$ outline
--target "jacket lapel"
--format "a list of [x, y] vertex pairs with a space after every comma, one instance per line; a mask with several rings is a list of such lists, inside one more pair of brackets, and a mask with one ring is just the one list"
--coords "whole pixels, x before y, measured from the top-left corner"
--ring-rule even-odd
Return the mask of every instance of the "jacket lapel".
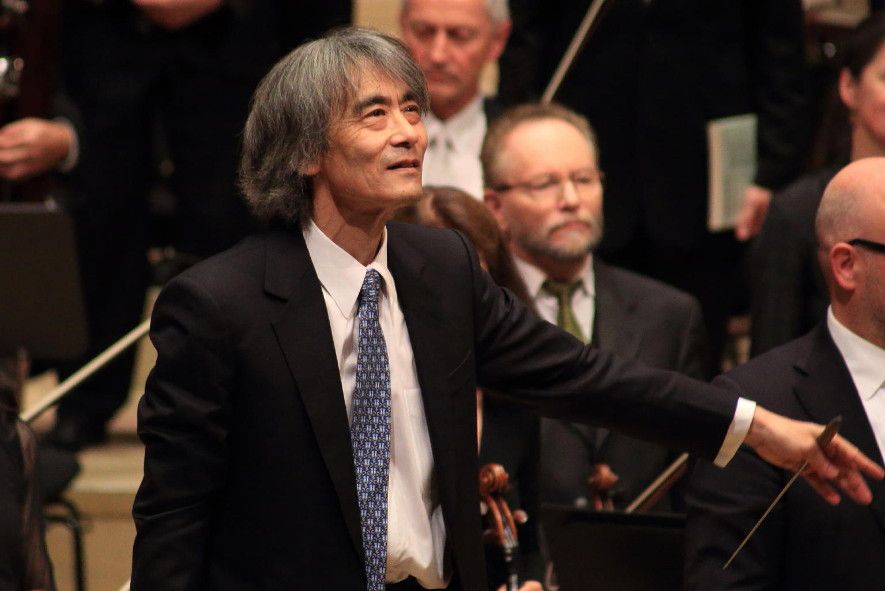
[[296, 383], [317, 440], [319, 448], [336, 490], [340, 506], [351, 537], [359, 556], [364, 556], [351, 443], [338, 365], [329, 325], [328, 315], [321, 287], [300, 232], [295, 231], [284, 234], [273, 234], [268, 240], [266, 250], [265, 290], [268, 296], [287, 301], [282, 314], [273, 324], [273, 329], [288, 366]]
[[433, 456], [436, 481], [447, 526], [451, 526], [450, 519], [457, 506], [456, 459], [451, 438], [454, 424], [451, 393], [449, 389], [447, 370], [453, 369], [440, 362], [439, 348], [441, 342], [445, 342], [446, 329], [442, 311], [439, 292], [429, 285], [425, 260], [409, 243], [397, 239], [397, 233], [391, 230], [388, 234], [389, 240], [388, 261], [391, 272], [395, 280], [398, 298], [408, 329], [421, 391]]
[[[882, 458], [871, 427], [853, 381], [841, 355], [831, 338], [825, 324], [821, 324], [815, 330], [807, 355], [798, 359], [794, 367], [797, 377], [794, 388], [795, 394], [811, 419], [824, 425], [838, 415], [844, 417], [840, 434], [850, 441], [869, 457], [881, 464]], [[874, 496], [870, 508], [882, 528], [885, 529], [885, 484], [881, 481], [868, 481]]]
[[637, 305], [635, 299], [622, 290], [606, 265], [594, 258], [595, 294], [594, 341], [600, 349], [614, 352], [625, 359], [635, 357], [641, 342], [641, 335], [636, 331], [631, 317]]
[[[621, 289], [608, 267], [594, 256], [593, 262], [594, 272], [595, 307], [594, 320], [593, 343], [600, 349], [615, 353], [619, 356], [628, 359], [635, 357], [639, 348], [641, 337], [634, 328], [631, 316], [637, 304], [635, 300]], [[596, 447], [599, 451], [609, 438], [610, 432], [607, 428], [594, 428]]]

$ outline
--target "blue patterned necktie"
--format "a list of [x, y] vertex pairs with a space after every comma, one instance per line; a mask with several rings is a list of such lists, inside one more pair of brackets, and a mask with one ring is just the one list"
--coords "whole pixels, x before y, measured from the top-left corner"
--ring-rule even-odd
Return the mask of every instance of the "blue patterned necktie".
[[391, 413], [389, 364], [386, 346], [379, 322], [378, 303], [382, 280], [377, 270], [369, 269], [366, 273], [360, 294], [358, 315], [358, 342], [356, 384], [352, 402], [351, 435], [367, 577], [367, 591], [384, 591], [387, 547], [387, 503]]

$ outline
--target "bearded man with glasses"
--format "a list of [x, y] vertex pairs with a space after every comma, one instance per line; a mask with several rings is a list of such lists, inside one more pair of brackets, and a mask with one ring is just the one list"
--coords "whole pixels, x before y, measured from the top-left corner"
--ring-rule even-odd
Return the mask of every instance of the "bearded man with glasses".
[[[561, 106], [529, 104], [511, 109], [492, 124], [481, 154], [486, 182], [485, 201], [506, 234], [518, 268], [541, 315], [585, 342], [659, 368], [674, 370], [695, 377], [703, 377], [708, 370], [708, 352], [699, 304], [690, 295], [638, 274], [605, 264], [593, 252], [602, 237], [603, 172], [598, 169], [598, 153], [593, 133], [585, 118]], [[565, 419], [542, 419], [542, 501], [591, 508], [595, 502], [586, 479], [607, 466], [619, 479], [607, 492], [612, 507], [624, 509], [677, 455], [666, 448], [604, 429], [575, 423]], [[677, 490], [663, 496], [655, 510], [682, 510], [681, 493]]]

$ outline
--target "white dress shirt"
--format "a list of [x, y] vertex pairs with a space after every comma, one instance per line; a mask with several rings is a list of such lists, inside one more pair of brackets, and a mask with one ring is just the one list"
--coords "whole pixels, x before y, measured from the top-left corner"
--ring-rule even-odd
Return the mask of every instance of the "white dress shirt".
[[449, 186], [461, 189], [480, 201], [483, 197], [483, 177], [479, 156], [487, 125], [482, 96], [478, 94], [464, 109], [444, 121], [429, 112], [423, 117], [428, 137], [428, 144], [423, 163], [422, 181], [425, 186]]
[[[595, 278], [592, 255], [587, 257], [587, 261], [577, 279], [582, 283], [573, 293], [571, 302], [575, 318], [590, 343], [591, 342], [595, 313]], [[558, 313], [558, 298], [541, 288], [547, 277], [543, 271], [514, 255], [514, 261], [540, 316], [555, 325]], [[733, 419], [714, 462], [718, 467], [724, 467], [736, 453], [748, 433], [755, 411], [756, 403], [744, 398], [739, 398]]]
[[390, 462], [388, 497], [388, 546], [386, 578], [388, 582], [397, 582], [411, 575], [427, 589], [445, 588], [450, 574], [444, 571], [445, 530], [441, 508], [433, 482], [433, 458], [421, 392], [406, 324], [397, 297], [395, 282], [387, 266], [387, 234], [386, 229], [378, 254], [367, 268], [336, 244], [312, 222], [303, 233], [310, 257], [321, 284], [337, 358], [348, 419], [351, 420], [351, 404], [355, 387], [358, 332], [357, 312], [359, 294], [367, 269], [376, 269], [384, 280], [379, 304], [379, 321], [386, 344], [390, 366], [391, 421]]
[[880, 452], [885, 458], [885, 350], [851, 331], [838, 320], [830, 307], [827, 316], [827, 325], [832, 338], [844, 360], [854, 383], [873, 431]]

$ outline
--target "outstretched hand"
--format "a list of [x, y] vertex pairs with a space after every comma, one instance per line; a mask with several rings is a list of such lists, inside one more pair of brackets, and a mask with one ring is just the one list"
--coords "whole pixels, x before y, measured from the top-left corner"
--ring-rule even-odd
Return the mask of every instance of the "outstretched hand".
[[872, 501], [872, 492], [861, 474], [877, 479], [885, 478], [885, 470], [869, 458], [843, 437], [837, 435], [822, 449], [817, 443], [817, 438], [825, 428], [821, 425], [790, 419], [757, 406], [751, 426], [745, 441], [762, 458], [773, 465], [794, 471], [798, 470], [807, 459], [809, 463], [802, 474], [812, 487], [828, 502], [834, 505], [840, 503], [839, 489], [855, 502], [866, 505]]

